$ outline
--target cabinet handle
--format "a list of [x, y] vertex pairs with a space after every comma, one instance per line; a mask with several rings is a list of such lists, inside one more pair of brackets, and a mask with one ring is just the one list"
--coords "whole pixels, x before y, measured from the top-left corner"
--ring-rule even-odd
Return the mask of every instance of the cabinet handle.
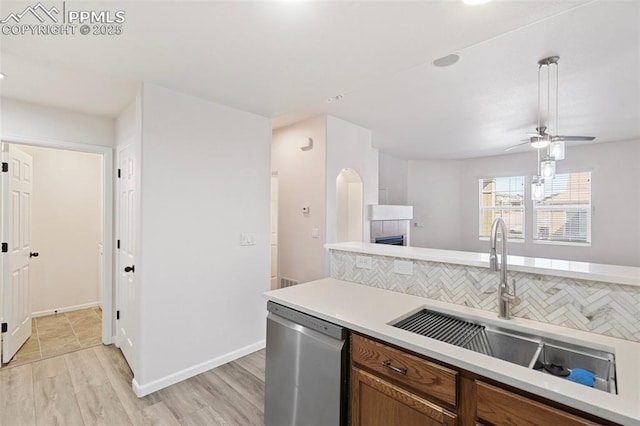
[[390, 369], [391, 370], [406, 376], [408, 371], [406, 367], [401, 368], [392, 366], [391, 364], [391, 360], [387, 360], [382, 363], [383, 366]]

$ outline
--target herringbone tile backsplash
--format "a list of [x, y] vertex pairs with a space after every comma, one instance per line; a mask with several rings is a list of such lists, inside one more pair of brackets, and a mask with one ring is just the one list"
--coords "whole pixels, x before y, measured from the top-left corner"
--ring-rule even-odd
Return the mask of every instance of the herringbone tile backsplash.
[[[522, 304], [512, 307], [512, 316], [524, 318], [640, 342], [640, 287], [510, 271], [508, 279], [516, 278], [517, 294], [522, 300]], [[492, 272], [486, 268], [414, 260], [414, 274], [410, 276], [393, 273], [394, 257], [367, 255], [373, 259], [373, 269], [355, 268], [356, 253], [331, 250], [331, 277], [375, 287], [486, 310], [497, 312], [497, 288], [498, 272]]]

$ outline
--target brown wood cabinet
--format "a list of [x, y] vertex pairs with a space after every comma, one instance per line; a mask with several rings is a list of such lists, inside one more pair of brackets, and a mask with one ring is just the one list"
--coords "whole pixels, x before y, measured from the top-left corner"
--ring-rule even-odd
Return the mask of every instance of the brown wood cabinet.
[[408, 390], [402, 388], [354, 366], [351, 370], [351, 425], [366, 426], [388, 426], [392, 425], [415, 426], [457, 426], [457, 420], [456, 415]]
[[351, 426], [385, 426], [396, 425], [411, 426], [416, 425], [457, 426], [457, 415], [444, 407], [439, 401], [455, 407], [457, 399], [457, 372], [406, 352], [354, 333], [351, 338]]
[[477, 391], [477, 416], [480, 421], [497, 425], [513, 425], [532, 426], [536, 425], [591, 426], [598, 424], [514, 393], [480, 381], [476, 381]]
[[482, 425], [511, 426], [561, 426], [614, 425], [612, 423], [561, 405], [498, 383], [470, 372], [458, 369], [362, 335], [351, 333], [350, 425], [355, 426], [429, 425], [466, 426]]
[[353, 363], [372, 371], [377, 375], [396, 381], [400, 381], [402, 386], [430, 396], [453, 406], [457, 404], [456, 393], [458, 372], [434, 363], [387, 345], [364, 337], [357, 334], [352, 334], [351, 349], [351, 355]]

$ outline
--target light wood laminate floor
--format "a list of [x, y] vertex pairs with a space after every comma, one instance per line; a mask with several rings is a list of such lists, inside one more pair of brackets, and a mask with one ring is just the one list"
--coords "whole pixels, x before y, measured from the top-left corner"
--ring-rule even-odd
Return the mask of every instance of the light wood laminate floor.
[[113, 346], [101, 345], [15, 367], [0, 370], [0, 425], [238, 425], [263, 425], [264, 378], [265, 358], [264, 349], [154, 393], [143, 398], [137, 398], [131, 388], [132, 374], [119, 349]]
[[0, 368], [9, 368], [39, 360], [102, 344], [102, 313], [101, 308], [92, 308], [34, 318], [32, 324], [32, 334], [26, 342], [18, 351], [9, 363], [0, 365]]

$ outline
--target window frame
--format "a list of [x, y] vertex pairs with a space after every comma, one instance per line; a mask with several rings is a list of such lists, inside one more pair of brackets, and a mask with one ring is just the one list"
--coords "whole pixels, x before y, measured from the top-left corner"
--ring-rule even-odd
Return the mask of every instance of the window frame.
[[[526, 241], [527, 232], [526, 234], [526, 210], [526, 187], [527, 187], [525, 175], [516, 175], [514, 176], [499, 176], [481, 177], [477, 178], [478, 184], [478, 237], [478, 241], [488, 241], [490, 238], [489, 234], [488, 236], [480, 235], [483, 227], [483, 213], [486, 211], [505, 211], [503, 210], [515, 211], [522, 210], [522, 236], [518, 238], [512, 237], [510, 234], [509, 224], [505, 223], [507, 226], [508, 241], [511, 243], [524, 244]], [[502, 206], [486, 207], [482, 205], [483, 187], [483, 181], [494, 179], [504, 179], [521, 178], [523, 182], [523, 186], [522, 193], [523, 201], [522, 205], [518, 207], [508, 206]]]

